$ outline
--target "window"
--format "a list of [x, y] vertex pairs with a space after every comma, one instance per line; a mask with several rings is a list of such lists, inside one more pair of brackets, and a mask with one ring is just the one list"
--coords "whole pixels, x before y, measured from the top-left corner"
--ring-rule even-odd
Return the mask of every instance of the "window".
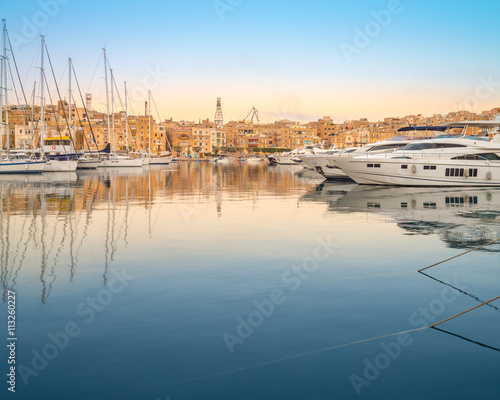
[[500, 156], [494, 153], [483, 153], [481, 154], [472, 154], [462, 155], [451, 159], [458, 160], [500, 160]]
[[446, 197], [445, 200], [447, 207], [458, 207], [466, 205], [464, 204], [474, 205], [478, 204], [478, 197], [476, 196], [467, 196], [465, 197]]
[[412, 151], [432, 149], [453, 148], [467, 147], [466, 145], [451, 143], [444, 143], [426, 142], [424, 143], [415, 143], [409, 144], [405, 146], [400, 149], [402, 151]]
[[454, 148], [467, 147], [466, 145], [450, 143], [438, 143], [437, 146], [437, 148]]
[[401, 208], [408, 208], [408, 203], [406, 202], [402, 202], [401, 204]]
[[404, 164], [406, 165], [401, 165], [401, 169], [408, 169], [408, 165]]
[[462, 168], [446, 168], [445, 172], [445, 176], [450, 177], [463, 177], [464, 175], [464, 169]]
[[426, 170], [435, 170], [438, 168], [435, 166], [424, 165], [423, 169]]
[[437, 204], [433, 202], [424, 202], [423, 207], [426, 209], [437, 209]]
[[380, 145], [374, 146], [367, 150], [367, 152], [376, 151], [382, 151], [386, 150], [395, 149], [399, 148], [403, 146], [403, 144], [398, 143], [396, 144], [390, 144]]

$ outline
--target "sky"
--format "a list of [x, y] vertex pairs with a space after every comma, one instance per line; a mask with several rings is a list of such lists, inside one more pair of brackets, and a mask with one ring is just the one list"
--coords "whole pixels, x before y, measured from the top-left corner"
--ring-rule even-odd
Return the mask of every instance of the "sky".
[[[7, 20], [7, 27], [25, 91], [31, 93], [40, 73], [40, 34], [44, 35], [56, 79], [45, 62], [52, 99], [57, 97], [54, 81], [58, 82], [62, 97], [67, 99], [68, 79], [67, 69], [68, 57], [72, 58], [81, 91], [92, 93], [94, 109], [105, 110], [104, 64], [102, 55], [104, 46], [123, 103], [125, 80], [130, 100], [129, 112], [144, 114], [144, 102], [150, 89], [158, 111], [155, 117], [194, 120], [214, 118], [217, 97], [221, 97], [225, 121], [243, 119], [253, 107], [258, 108], [261, 122], [266, 123], [285, 118], [302, 122], [330, 116], [337, 121], [364, 118], [374, 121], [391, 116], [444, 113], [461, 109], [480, 111], [500, 106], [500, 62], [498, 18], [500, 3], [493, 0], [462, 1], [400, 0], [347, 1], [289, 0], [144, 0], [140, 1], [50, 0], [0, 0], [0, 17]], [[116, 108], [124, 108], [116, 97]]]

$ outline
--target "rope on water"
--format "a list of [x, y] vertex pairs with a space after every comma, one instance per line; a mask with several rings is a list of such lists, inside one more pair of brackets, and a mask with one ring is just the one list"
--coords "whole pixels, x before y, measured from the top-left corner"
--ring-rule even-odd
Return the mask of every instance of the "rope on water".
[[422, 327], [389, 334], [352, 342], [329, 347], [289, 356], [273, 360], [247, 366], [215, 373], [164, 384], [140, 389], [134, 391], [118, 393], [112, 395], [94, 398], [88, 400], [101, 400], [121, 396], [128, 394], [140, 393], [146, 391], [169, 387], [192, 382], [242, 371], [265, 366], [281, 362], [306, 356], [349, 346], [377, 340], [402, 334], [428, 329], [430, 327]]
[[478, 305], [460, 313], [436, 323], [429, 326], [429, 328], [433, 328], [443, 323], [451, 320], [467, 313], [483, 306], [493, 302], [500, 299], [500, 295], [498, 297], [482, 303]]
[[423, 271], [431, 268], [444, 263], [453, 259], [457, 258], [474, 251], [482, 248], [500, 241], [500, 238], [495, 240], [475, 248], [447, 259], [431, 265], [422, 269], [418, 270], [418, 272], [422, 272]]

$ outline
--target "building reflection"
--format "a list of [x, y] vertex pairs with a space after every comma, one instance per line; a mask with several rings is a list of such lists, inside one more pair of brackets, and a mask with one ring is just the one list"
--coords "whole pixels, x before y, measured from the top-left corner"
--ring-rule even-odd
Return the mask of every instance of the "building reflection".
[[130, 225], [134, 214], [139, 211], [147, 217], [135, 222], [135, 226], [145, 226], [151, 239], [155, 226], [169, 224], [161, 211], [165, 210], [167, 215], [179, 214], [179, 208], [170, 206], [191, 202], [213, 205], [213, 213], [219, 217], [223, 216], [223, 202], [228, 201], [250, 201], [254, 208], [258, 206], [260, 199], [267, 196], [297, 196], [316, 184], [296, 175], [300, 168], [295, 167], [281, 168], [252, 167], [244, 164], [228, 167], [215, 164], [190, 162], [182, 163], [175, 167], [151, 166], [147, 169], [138, 168], [104, 169], [74, 173], [61, 173], [24, 176], [0, 176], [0, 255], [1, 267], [0, 278], [5, 302], [7, 290], [15, 288], [21, 277], [31, 276], [36, 271], [41, 300], [44, 304], [51, 295], [58, 276], [68, 276], [70, 283], [74, 280], [83, 259], [91, 251], [102, 267], [102, 283], [106, 285], [111, 267], [116, 260], [118, 252], [129, 247]]

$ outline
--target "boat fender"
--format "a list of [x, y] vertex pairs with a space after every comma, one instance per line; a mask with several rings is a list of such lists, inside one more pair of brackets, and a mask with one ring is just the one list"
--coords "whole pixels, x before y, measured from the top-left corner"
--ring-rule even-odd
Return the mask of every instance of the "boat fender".
[[412, 165], [412, 172], [415, 173], [417, 172], [417, 168], [416, 165]]
[[469, 170], [467, 169], [465, 169], [464, 174], [465, 178], [469, 178]]
[[491, 171], [488, 171], [486, 177], [489, 181], [490, 180], [492, 179], [492, 175]]

